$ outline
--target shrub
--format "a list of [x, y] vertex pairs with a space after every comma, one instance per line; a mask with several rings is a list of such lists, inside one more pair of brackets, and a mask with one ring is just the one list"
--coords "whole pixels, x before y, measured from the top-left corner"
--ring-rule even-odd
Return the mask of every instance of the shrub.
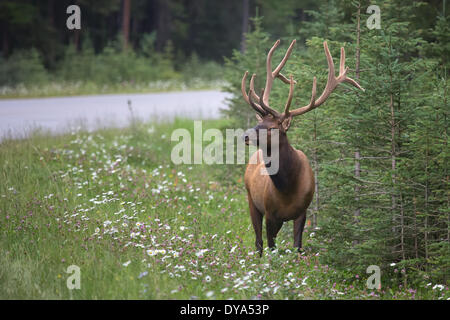
[[49, 79], [48, 74], [43, 64], [42, 59], [39, 53], [36, 49], [32, 48], [31, 50], [22, 50], [14, 52], [8, 59], [0, 58], [0, 85], [8, 85], [23, 84], [30, 85], [46, 83]]

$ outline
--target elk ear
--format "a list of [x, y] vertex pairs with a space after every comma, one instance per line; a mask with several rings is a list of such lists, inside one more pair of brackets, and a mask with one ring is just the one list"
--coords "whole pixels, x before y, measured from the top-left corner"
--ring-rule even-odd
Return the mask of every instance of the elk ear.
[[282, 123], [282, 127], [285, 132], [287, 132], [291, 124], [292, 117], [290, 115], [289, 117], [283, 120]]
[[258, 123], [262, 123], [263, 121], [263, 120], [262, 116], [257, 113], [256, 114], [256, 118], [258, 122]]

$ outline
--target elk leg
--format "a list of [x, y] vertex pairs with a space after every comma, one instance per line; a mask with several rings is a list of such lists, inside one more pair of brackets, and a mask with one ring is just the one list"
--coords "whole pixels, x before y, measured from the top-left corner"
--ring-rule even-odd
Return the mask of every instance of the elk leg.
[[256, 248], [261, 256], [262, 256], [263, 247], [262, 230], [262, 224], [263, 214], [258, 210], [254, 204], [252, 199], [251, 198], [249, 193], [248, 196], [248, 200], [250, 211], [251, 220], [252, 222], [256, 238], [255, 244]]
[[275, 239], [277, 235], [283, 224], [283, 221], [279, 220], [275, 220], [269, 219], [266, 218], [266, 225], [267, 239], [269, 248], [274, 249], [275, 247]]
[[303, 212], [294, 222], [294, 247], [297, 248], [300, 253], [302, 246], [302, 236], [306, 220], [306, 212]]

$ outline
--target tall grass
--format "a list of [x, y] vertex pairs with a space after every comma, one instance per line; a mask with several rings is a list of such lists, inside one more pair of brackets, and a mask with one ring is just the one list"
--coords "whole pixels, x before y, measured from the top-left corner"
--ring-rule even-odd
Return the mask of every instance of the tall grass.
[[[0, 299], [274, 299], [311, 299], [448, 298], [448, 289], [432, 286], [417, 288], [400, 288], [383, 283], [381, 292], [367, 289], [365, 285], [367, 276], [353, 274], [350, 269], [346, 274], [337, 274], [333, 267], [320, 264], [321, 251], [312, 231], [307, 228], [304, 241], [306, 252], [299, 257], [292, 247], [292, 223], [286, 224], [277, 238], [278, 250], [273, 253], [266, 249], [263, 257], [259, 258], [254, 249], [254, 236], [250, 221], [242, 178], [244, 165], [174, 165], [170, 160], [172, 130], [183, 127], [193, 133], [192, 121], [177, 119], [171, 124], [143, 124], [136, 120], [129, 128], [104, 130], [92, 133], [81, 131], [54, 137], [39, 133], [24, 140], [5, 140], [0, 145]], [[69, 275], [66, 271], [69, 265], [78, 265], [81, 271], [81, 289], [70, 290], [65, 286]], [[203, 122], [203, 128], [225, 128], [228, 124], [222, 120]]]

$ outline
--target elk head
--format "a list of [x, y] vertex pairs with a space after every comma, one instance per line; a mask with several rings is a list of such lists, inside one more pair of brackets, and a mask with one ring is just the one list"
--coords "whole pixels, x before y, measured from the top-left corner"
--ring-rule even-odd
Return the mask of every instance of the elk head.
[[[265, 140], [269, 144], [271, 140], [270, 137], [273, 130], [278, 129], [280, 141], [286, 138], [286, 133], [290, 127], [292, 118], [310, 111], [324, 103], [336, 87], [342, 82], [346, 82], [364, 91], [364, 89], [353, 79], [347, 77], [348, 67], [345, 67], [345, 51], [343, 47], [341, 48], [340, 67], [339, 74], [336, 78], [333, 60], [327, 45], [326, 40], [323, 44], [328, 64], [328, 80], [324, 90], [318, 99], [316, 99], [316, 77], [313, 78], [313, 82], [311, 98], [308, 105], [292, 110], [290, 108], [293, 96], [294, 86], [296, 82], [291, 74], [289, 79], [280, 72], [286, 63], [291, 54], [296, 41], [292, 41], [284, 57], [277, 67], [272, 72], [272, 66], [271, 62], [273, 53], [281, 41], [277, 40], [270, 50], [267, 56], [266, 69], [266, 81], [265, 88], [261, 90], [260, 97], [255, 93], [254, 84], [255, 74], [253, 74], [250, 80], [250, 88], [248, 94], [246, 91], [246, 81], [248, 74], [247, 70], [242, 78], [241, 89], [244, 99], [256, 112], [256, 116], [258, 120], [258, 125], [244, 134], [244, 139], [246, 144], [253, 143], [259, 146], [260, 131], [268, 132]], [[284, 112], [280, 113], [269, 106], [269, 97], [275, 77], [279, 79], [283, 82], [290, 85], [288, 98], [284, 108]], [[257, 134], [255, 135], [250, 134], [251, 130]]]

